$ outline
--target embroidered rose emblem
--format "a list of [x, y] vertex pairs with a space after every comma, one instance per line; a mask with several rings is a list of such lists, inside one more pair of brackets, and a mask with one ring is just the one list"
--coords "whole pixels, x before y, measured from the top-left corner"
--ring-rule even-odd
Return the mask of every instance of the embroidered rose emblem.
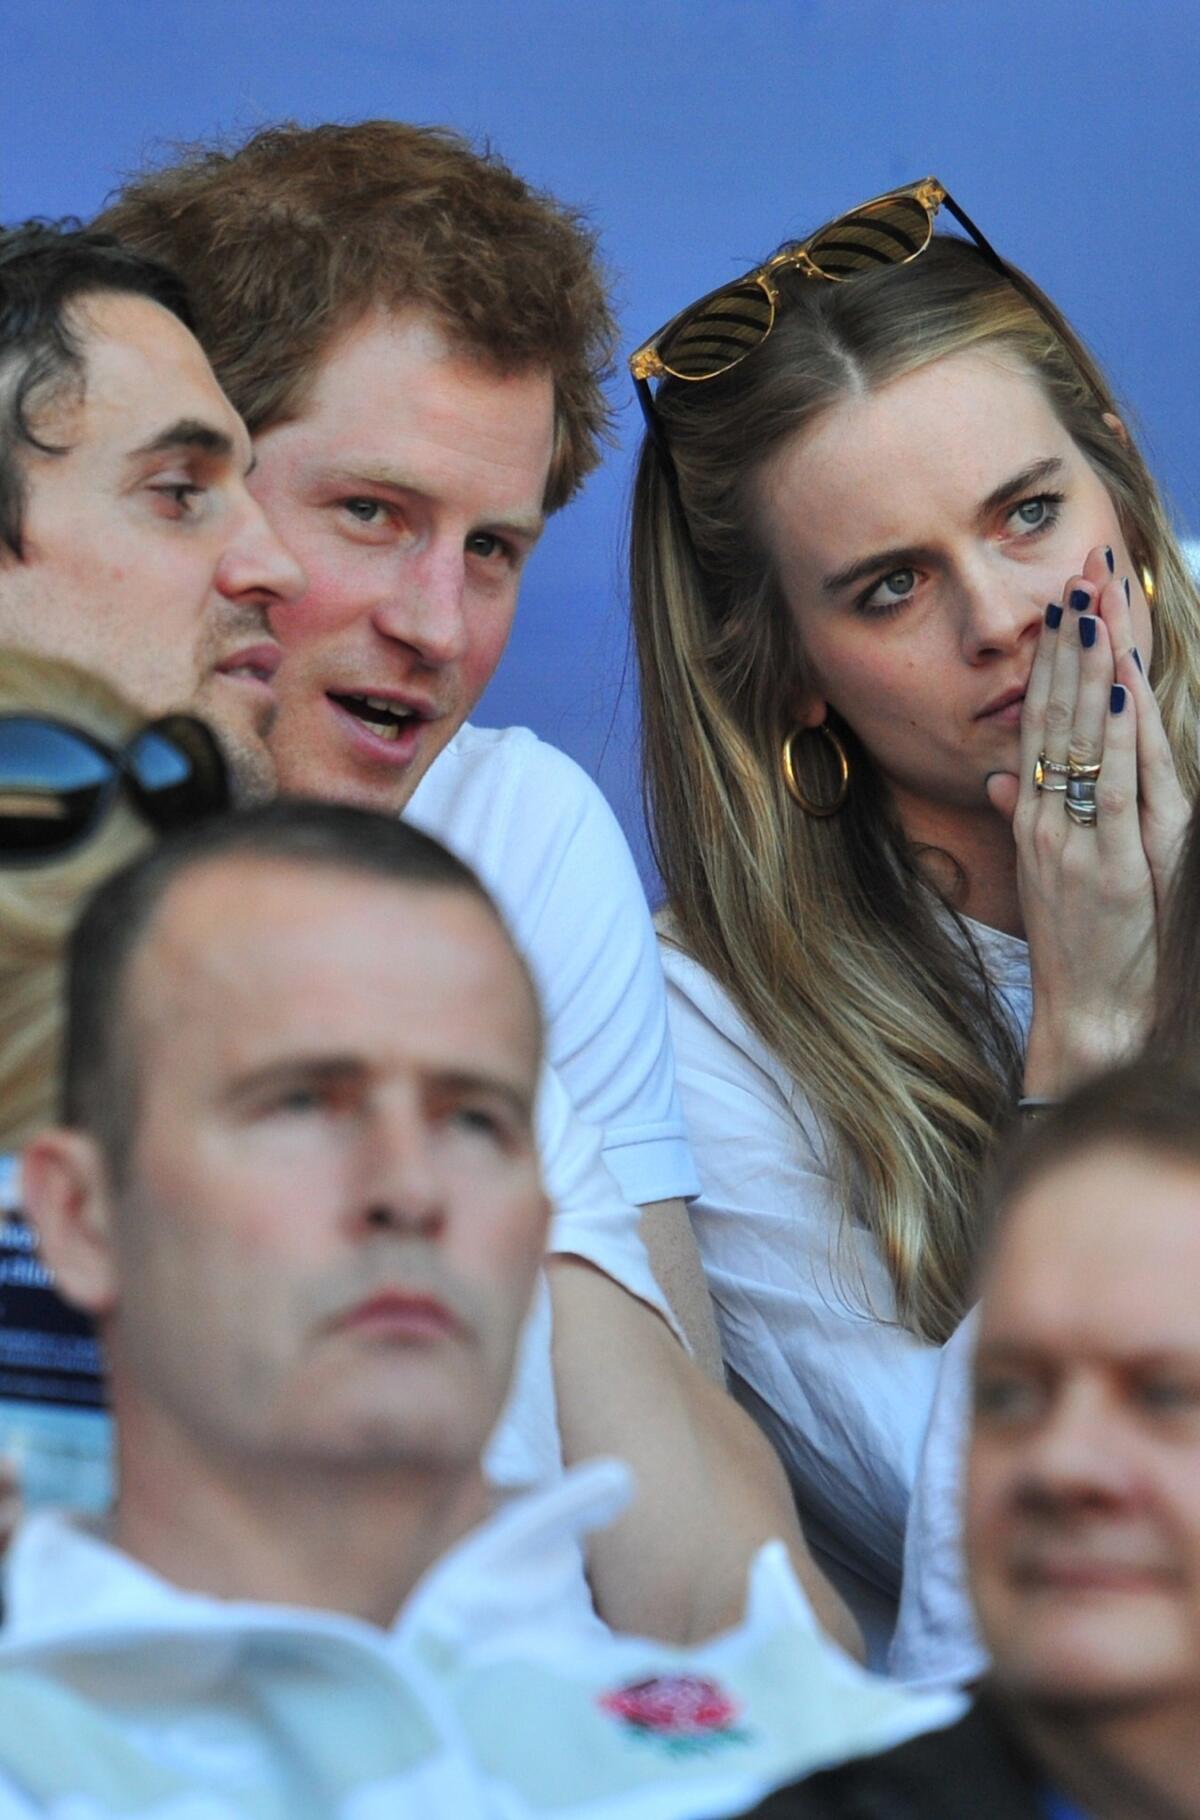
[[622, 1722], [636, 1737], [661, 1743], [674, 1754], [685, 1754], [729, 1743], [746, 1742], [750, 1734], [733, 1726], [739, 1710], [735, 1702], [714, 1680], [692, 1675], [662, 1675], [626, 1685], [599, 1698], [600, 1709]]

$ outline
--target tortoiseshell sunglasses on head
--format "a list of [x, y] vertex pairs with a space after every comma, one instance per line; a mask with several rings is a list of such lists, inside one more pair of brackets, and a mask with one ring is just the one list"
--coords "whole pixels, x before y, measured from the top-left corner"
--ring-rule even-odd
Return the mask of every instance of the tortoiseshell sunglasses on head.
[[648, 426], [657, 435], [649, 381], [667, 377], [697, 383], [727, 373], [761, 345], [774, 327], [779, 298], [775, 274], [791, 267], [810, 277], [841, 284], [878, 267], [904, 265], [919, 256], [931, 243], [937, 211], [944, 205], [993, 264], [1045, 317], [1045, 310], [936, 178], [930, 177], [879, 196], [836, 218], [802, 241], [786, 246], [764, 264], [711, 292], [679, 312], [631, 355], [629, 365]]

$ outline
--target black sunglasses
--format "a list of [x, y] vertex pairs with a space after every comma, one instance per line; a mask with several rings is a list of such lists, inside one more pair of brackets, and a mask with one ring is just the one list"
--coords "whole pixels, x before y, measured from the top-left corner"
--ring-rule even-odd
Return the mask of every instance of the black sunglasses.
[[213, 734], [203, 722], [187, 714], [172, 714], [149, 723], [118, 751], [84, 730], [58, 718], [34, 714], [0, 713], [0, 866], [55, 860], [86, 840], [98, 829], [122, 787], [145, 820], [159, 832], [229, 807], [231, 798], [227, 766]]

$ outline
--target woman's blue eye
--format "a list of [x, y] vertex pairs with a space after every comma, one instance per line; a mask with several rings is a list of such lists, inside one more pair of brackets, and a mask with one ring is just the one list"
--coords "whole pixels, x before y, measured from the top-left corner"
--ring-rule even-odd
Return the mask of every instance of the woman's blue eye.
[[1062, 494], [1043, 494], [1022, 501], [1011, 510], [1008, 518], [1022, 531], [1031, 532], [1047, 529], [1057, 522], [1062, 501]]
[[902, 568], [895, 571], [884, 577], [858, 604], [858, 610], [868, 615], [886, 615], [903, 606], [912, 595], [917, 583], [916, 572], [910, 568]]

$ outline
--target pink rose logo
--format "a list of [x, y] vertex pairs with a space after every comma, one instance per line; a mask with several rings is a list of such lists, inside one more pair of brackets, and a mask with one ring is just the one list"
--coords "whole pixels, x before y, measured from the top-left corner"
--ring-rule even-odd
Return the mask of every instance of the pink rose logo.
[[620, 1721], [635, 1737], [660, 1743], [674, 1754], [687, 1754], [730, 1743], [747, 1742], [749, 1734], [733, 1725], [740, 1713], [737, 1705], [715, 1681], [690, 1674], [662, 1675], [633, 1683], [599, 1697], [600, 1709]]

